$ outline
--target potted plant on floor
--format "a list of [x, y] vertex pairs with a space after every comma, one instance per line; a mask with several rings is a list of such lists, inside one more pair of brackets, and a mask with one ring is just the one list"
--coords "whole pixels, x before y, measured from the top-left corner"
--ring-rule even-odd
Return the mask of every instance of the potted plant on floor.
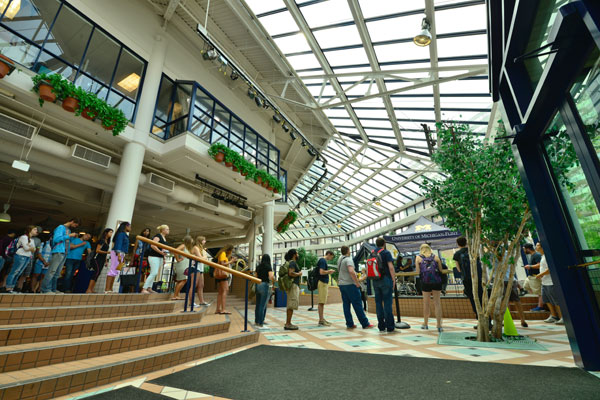
[[209, 155], [216, 161], [220, 163], [224, 161], [225, 155], [229, 149], [228, 147], [221, 143], [215, 143], [210, 146], [210, 147], [208, 151]]
[[57, 98], [62, 98], [64, 86], [65, 86], [64, 79], [60, 74], [49, 74], [42, 73], [31, 78], [34, 84], [33, 90], [38, 93], [40, 106], [43, 106], [44, 101], [55, 102]]
[[1, 54], [0, 55], [0, 79], [4, 78], [4, 76], [9, 75], [14, 71], [15, 67], [15, 63], [9, 58]]

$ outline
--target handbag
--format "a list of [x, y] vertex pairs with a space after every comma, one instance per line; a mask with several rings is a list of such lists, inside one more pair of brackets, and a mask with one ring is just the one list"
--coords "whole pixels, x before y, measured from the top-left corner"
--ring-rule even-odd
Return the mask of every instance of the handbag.
[[217, 268], [215, 268], [214, 273], [214, 278], [217, 279], [227, 279], [229, 275], [229, 274], [221, 269]]

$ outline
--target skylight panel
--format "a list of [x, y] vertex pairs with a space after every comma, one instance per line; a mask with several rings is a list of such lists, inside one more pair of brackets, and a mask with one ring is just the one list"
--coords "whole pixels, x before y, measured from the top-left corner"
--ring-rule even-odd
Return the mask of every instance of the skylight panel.
[[477, 112], [459, 111], [461, 112], [453, 111], [442, 112], [442, 120], [447, 120], [467, 122], [472, 121], [488, 121], [489, 117], [489, 112]]
[[299, 33], [297, 34], [274, 39], [275, 42], [281, 51], [282, 53], [286, 54], [299, 52], [304, 51], [310, 51], [311, 49], [303, 33]]
[[426, 120], [435, 119], [435, 114], [433, 110], [423, 110], [425, 111], [417, 110], [408, 110], [404, 111], [400, 110], [395, 110], [396, 117], [400, 119]]
[[440, 35], [441, 34], [486, 29], [487, 16], [485, 3], [472, 6], [440, 10], [435, 12], [436, 34]]
[[[429, 59], [429, 49], [426, 47], [420, 47], [415, 45], [411, 42], [385, 45], [378, 45], [374, 47], [377, 56], [378, 62], [388, 62], [414, 60]], [[428, 62], [427, 66], [430, 66]]]
[[[321, 90], [323, 90], [322, 95], [323, 96], [332, 96], [336, 94], [335, 90], [334, 89], [331, 85], [327, 85], [323, 88], [320, 86], [309, 86], [307, 87], [309, 91], [313, 96], [317, 97], [321, 94]], [[324, 101], [323, 98], [322, 101]]]
[[360, 119], [359, 119], [363, 125], [367, 125], [371, 127], [375, 127], [392, 129], [391, 124], [388, 119], [384, 120], [369, 120], [362, 118]]
[[384, 109], [370, 110], [355, 109], [354, 111], [359, 118], [388, 118], [388, 115], [386, 110]]
[[440, 102], [442, 109], [449, 108], [463, 108], [467, 109], [476, 108], [491, 108], [492, 105], [491, 96], [479, 97], [451, 97], [443, 96], [440, 98]]
[[437, 39], [438, 57], [452, 57], [474, 55], [487, 54], [487, 49], [488, 43], [486, 34], [479, 35], [456, 37]]
[[317, 40], [321, 48], [325, 49], [335, 47], [354, 45], [362, 44], [359, 33], [355, 25], [346, 26], [314, 31], [313, 34]]
[[338, 23], [352, 21], [353, 17], [346, 0], [329, 0], [299, 8], [301, 11], [306, 21], [312, 29], [313, 28], [327, 26]]
[[255, 15], [259, 15], [263, 13], [285, 8], [285, 4], [284, 4], [283, 0], [246, 0], [246, 4], [251, 8]]
[[487, 80], [454, 80], [452, 81], [444, 82], [439, 85], [441, 93], [489, 93], [489, 85]]
[[271, 36], [298, 31], [299, 29], [296, 23], [291, 15], [288, 11], [285, 11], [280, 13], [274, 14], [259, 18], [259, 20], [264, 27]]
[[350, 118], [346, 110], [344, 109], [327, 109], [323, 112], [329, 117], [337, 117]]
[[424, 10], [425, 7], [424, 0], [383, 1], [365, 0], [359, 0], [361, 10], [364, 17], [367, 18], [392, 14], [416, 10]]
[[312, 54], [307, 54], [305, 55], [292, 56], [286, 57], [291, 66], [296, 70], [317, 67], [321, 67], [316, 57]]
[[[419, 14], [400, 17], [396, 18], [379, 20], [366, 23], [370, 36], [372, 42], [376, 42], [400, 39], [411, 39], [410, 42], [413, 46], [417, 47], [412, 42], [412, 38], [420, 28], [423, 14]], [[391, 2], [381, 2], [389, 4]], [[374, 3], [378, 1], [371, 1]]]
[[433, 97], [429, 98], [430, 97], [391, 97], [391, 102], [394, 107], [428, 107], [432, 108], [434, 105]]
[[319, 67], [314, 70], [304, 71], [300, 71], [296, 70], [296, 71], [300, 77], [306, 76], [319, 75], [323, 75], [324, 73], [324, 71]]
[[355, 49], [349, 49], [333, 51], [328, 51], [324, 53], [329, 63], [332, 67], [337, 66], [348, 65], [363, 64], [369, 62], [366, 54], [363, 48], [359, 48]]

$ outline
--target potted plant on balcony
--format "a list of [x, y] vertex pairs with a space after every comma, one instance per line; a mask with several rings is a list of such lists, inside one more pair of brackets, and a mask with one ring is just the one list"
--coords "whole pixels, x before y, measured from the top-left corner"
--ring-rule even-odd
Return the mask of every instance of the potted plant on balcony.
[[80, 115], [84, 118], [90, 120], [94, 120], [99, 113], [99, 110], [104, 106], [105, 102], [97, 97], [95, 94], [86, 91], [80, 87], [76, 87], [74, 91], [74, 95], [79, 101], [79, 106], [74, 113], [78, 116]]
[[278, 233], [284, 233], [289, 227], [290, 226], [294, 224], [297, 218], [297, 214], [293, 211], [289, 211], [285, 218], [277, 225], [276, 229]]
[[60, 74], [49, 74], [42, 73], [31, 78], [34, 84], [33, 90], [38, 93], [40, 106], [43, 106], [44, 101], [55, 102], [57, 98], [62, 98], [65, 85], [65, 80]]
[[254, 179], [255, 183], [256, 183], [259, 185], [263, 185], [263, 183], [265, 183], [267, 178], [269, 175], [266, 171], [257, 169]]
[[210, 147], [208, 151], [209, 155], [214, 158], [214, 160], [220, 163], [224, 161], [225, 155], [229, 150], [230, 149], [221, 143], [215, 143], [210, 146]]
[[242, 176], [244, 176], [246, 180], [254, 179], [254, 177], [256, 173], [256, 168], [253, 164], [248, 161], [244, 159], [244, 161], [240, 167], [238, 167]]
[[123, 132], [129, 121], [128, 120], [120, 109], [113, 107], [103, 102], [102, 107], [98, 111], [98, 116], [101, 122], [102, 127], [107, 130], [112, 130], [114, 136], [116, 136]]
[[73, 113], [79, 109], [79, 98], [83, 96], [82, 90], [77, 90], [82, 88], [75, 86], [72, 82], [64, 81], [63, 84], [63, 89], [62, 108], [67, 111]]
[[225, 157], [224, 159], [226, 168], [227, 167], [233, 167], [234, 162], [239, 159], [240, 155], [236, 152], [228, 148], [227, 152], [225, 153]]
[[0, 55], [0, 79], [4, 78], [4, 76], [9, 75], [13, 72], [15, 68], [15, 64], [14, 61], [7, 57], [1, 54]]

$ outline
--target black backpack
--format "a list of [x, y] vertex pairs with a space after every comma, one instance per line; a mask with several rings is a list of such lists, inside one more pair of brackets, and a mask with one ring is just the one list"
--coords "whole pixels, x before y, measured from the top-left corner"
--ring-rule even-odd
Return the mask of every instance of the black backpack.
[[317, 266], [315, 267], [309, 271], [308, 275], [307, 284], [308, 290], [312, 291], [317, 290], [318, 286], [319, 278], [319, 269], [321, 269]]

